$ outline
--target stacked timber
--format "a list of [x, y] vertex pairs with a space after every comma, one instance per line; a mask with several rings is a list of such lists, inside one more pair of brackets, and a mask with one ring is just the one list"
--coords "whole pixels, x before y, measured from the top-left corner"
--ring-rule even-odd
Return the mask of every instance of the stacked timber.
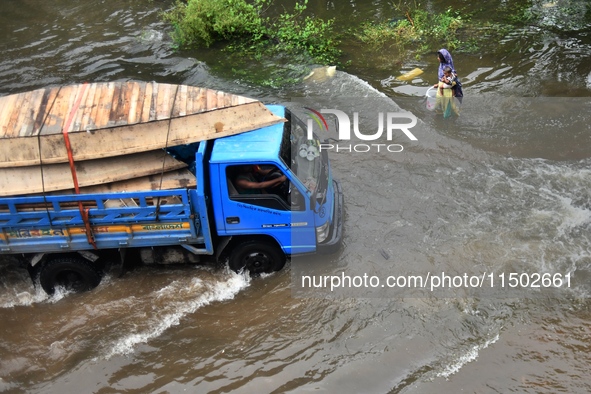
[[0, 97], [0, 196], [9, 196], [46, 193], [68, 193], [76, 190], [81, 193], [151, 190], [195, 186], [195, 176], [187, 170], [187, 164], [173, 158], [165, 152], [167, 148], [241, 133], [285, 121], [272, 113], [259, 101], [210, 89], [181, 85], [128, 81], [85, 84], [48, 88]]

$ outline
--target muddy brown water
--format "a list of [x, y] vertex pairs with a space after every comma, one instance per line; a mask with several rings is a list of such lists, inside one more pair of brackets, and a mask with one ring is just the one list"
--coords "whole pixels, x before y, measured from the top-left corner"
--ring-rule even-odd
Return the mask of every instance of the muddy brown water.
[[[254, 279], [215, 267], [138, 268], [119, 277], [114, 269], [95, 291], [82, 294], [59, 294], [50, 298], [30, 284], [26, 271], [0, 264], [0, 391], [19, 393], [89, 392], [96, 393], [223, 393], [338, 392], [347, 393], [520, 392], [543, 393], [591, 391], [588, 369], [591, 365], [590, 294], [591, 266], [591, 100], [591, 37], [585, 29], [561, 33], [533, 28], [508, 34], [499, 53], [454, 54], [456, 66], [463, 78], [466, 95], [459, 118], [448, 122], [426, 111], [422, 97], [433, 82], [437, 67], [434, 56], [401, 61], [376, 53], [374, 62], [366, 56], [332, 78], [317, 78], [287, 89], [262, 88], [236, 77], [207, 51], [175, 52], [157, 13], [171, 4], [161, 1], [71, 1], [5, 0], [0, 18], [0, 93], [5, 94], [51, 85], [97, 80], [134, 79], [201, 85], [297, 107], [303, 101], [316, 108], [354, 104], [365, 130], [375, 129], [378, 109], [403, 107], [419, 117], [415, 143], [398, 134], [393, 142], [404, 146], [403, 153], [330, 151], [334, 176], [342, 182], [346, 204], [344, 246], [338, 254], [294, 261], [282, 272]], [[356, 286], [331, 292], [326, 288], [301, 289], [302, 277], [404, 277], [429, 274], [437, 275], [492, 274], [497, 286], [489, 291], [460, 287], [431, 292], [421, 289]], [[545, 292], [537, 288], [500, 289], [501, 275], [525, 273], [570, 275], [571, 285]], [[338, 17], [378, 16], [390, 12], [386, 2], [315, 3], [315, 12]], [[406, 83], [395, 77], [418, 66], [426, 72]], [[429, 2], [430, 7], [443, 7], [443, 2]]]

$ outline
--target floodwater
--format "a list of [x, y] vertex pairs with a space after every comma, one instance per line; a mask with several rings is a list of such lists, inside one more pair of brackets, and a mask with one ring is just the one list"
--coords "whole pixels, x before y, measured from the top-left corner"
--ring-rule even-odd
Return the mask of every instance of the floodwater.
[[[591, 129], [591, 36], [588, 28], [560, 33], [534, 27], [506, 35], [500, 52], [483, 51], [481, 55], [455, 54], [454, 61], [463, 79], [465, 96], [459, 119], [445, 120], [426, 110], [422, 96], [435, 79], [436, 57], [397, 61], [376, 53], [374, 63], [366, 54], [331, 78], [314, 78], [291, 88], [264, 88], [239, 78], [210, 51], [174, 52], [159, 13], [170, 1], [73, 1], [5, 0], [0, 18], [0, 94], [7, 94], [56, 84], [129, 79], [201, 85], [296, 107], [302, 100], [319, 109], [354, 103], [364, 130], [375, 130], [378, 109], [403, 107], [419, 117], [415, 142], [398, 133], [391, 142], [404, 146], [403, 153], [330, 151], [334, 174], [342, 183], [346, 206], [344, 247], [338, 254], [293, 262], [280, 273], [253, 279], [215, 267], [141, 267], [121, 276], [113, 269], [97, 289], [85, 294], [59, 294], [50, 298], [29, 283], [27, 273], [8, 264], [0, 267], [0, 391], [19, 393], [89, 392], [96, 393], [226, 393], [336, 392], [349, 393], [518, 392], [537, 393], [590, 393], [591, 341]], [[353, 286], [333, 291], [326, 287], [301, 288], [302, 277], [405, 277], [425, 275], [485, 276], [487, 286], [426, 289]], [[339, 17], [381, 16], [389, 8], [385, 1], [354, 1], [334, 6], [333, 1], [315, 5], [318, 12]], [[548, 289], [530, 286], [533, 276], [517, 277], [525, 287], [509, 289], [510, 273], [560, 275], [561, 282]], [[402, 82], [395, 77], [418, 66], [426, 72], [412, 81]], [[431, 7], [447, 7], [450, 2], [428, 2]]]

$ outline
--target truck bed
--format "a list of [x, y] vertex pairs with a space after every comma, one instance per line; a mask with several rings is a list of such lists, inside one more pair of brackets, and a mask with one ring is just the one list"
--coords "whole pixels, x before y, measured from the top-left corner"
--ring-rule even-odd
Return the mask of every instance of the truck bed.
[[[198, 195], [194, 189], [176, 189], [174, 190], [54, 196], [38, 196], [11, 198], [0, 198], [0, 253], [32, 253], [94, 249], [93, 245], [88, 241], [87, 228], [89, 228], [97, 249], [110, 249], [124, 247], [179, 245], [206, 245], [210, 243], [209, 232], [203, 233], [202, 218], [191, 215], [191, 203], [195, 207], [192, 212], [205, 212], [205, 207], [199, 207]], [[86, 222], [83, 213], [87, 214]]]

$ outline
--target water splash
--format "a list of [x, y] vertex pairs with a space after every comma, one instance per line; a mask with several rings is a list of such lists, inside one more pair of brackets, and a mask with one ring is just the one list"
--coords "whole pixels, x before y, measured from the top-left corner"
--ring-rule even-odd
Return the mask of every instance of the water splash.
[[176, 281], [154, 293], [155, 302], [162, 306], [163, 314], [159, 314], [155, 318], [149, 319], [147, 328], [139, 329], [117, 340], [103, 357], [107, 359], [119, 354], [128, 354], [134, 351], [136, 346], [160, 335], [169, 328], [179, 324], [183, 317], [195, 312], [200, 308], [215, 302], [233, 299], [240, 291], [249, 286], [250, 282], [249, 274], [237, 274], [229, 272], [229, 277], [213, 282], [203, 280], [199, 278], [193, 278], [188, 287], [184, 281]]
[[460, 356], [453, 362], [450, 365], [446, 366], [444, 370], [436, 374], [437, 377], [443, 377], [447, 379], [452, 375], [456, 373], [465, 365], [477, 359], [480, 351], [488, 347], [498, 341], [499, 337], [499, 333], [493, 338], [488, 340], [482, 344], [475, 345], [470, 348], [466, 353]]

